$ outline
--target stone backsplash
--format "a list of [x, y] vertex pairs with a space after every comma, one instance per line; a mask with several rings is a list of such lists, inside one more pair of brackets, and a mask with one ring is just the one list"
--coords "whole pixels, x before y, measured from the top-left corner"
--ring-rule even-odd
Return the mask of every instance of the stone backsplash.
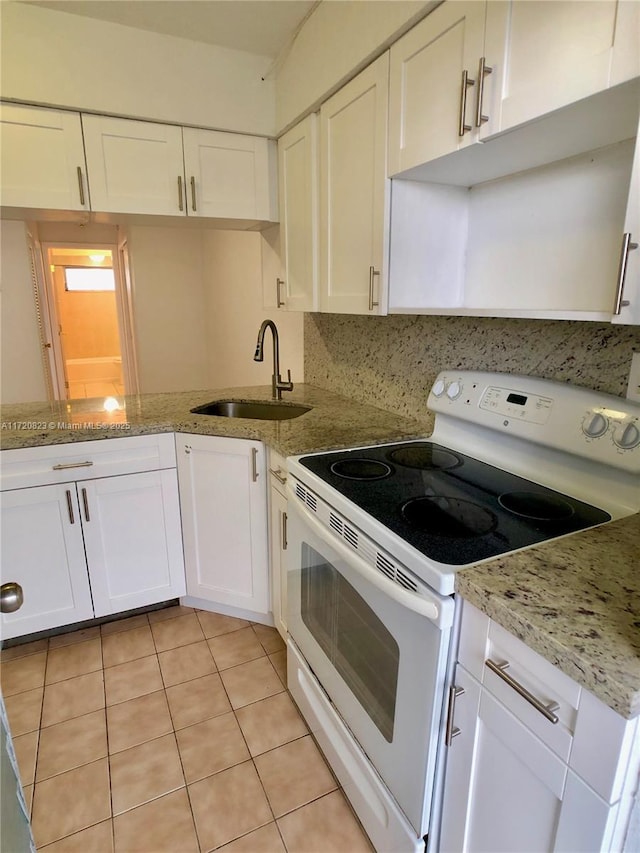
[[443, 369], [471, 369], [530, 375], [574, 384], [625, 397], [632, 352], [640, 350], [640, 328], [587, 322], [513, 319], [397, 315], [385, 317], [323, 314], [306, 314], [304, 322], [305, 381], [359, 401], [401, 414], [422, 419], [430, 426], [431, 418], [426, 409], [428, 391], [436, 375]]

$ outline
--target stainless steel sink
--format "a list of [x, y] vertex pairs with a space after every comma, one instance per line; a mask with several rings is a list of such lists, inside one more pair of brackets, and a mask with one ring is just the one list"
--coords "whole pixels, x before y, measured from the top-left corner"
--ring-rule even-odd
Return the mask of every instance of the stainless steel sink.
[[218, 400], [191, 409], [191, 413], [222, 417], [273, 420], [284, 420], [299, 417], [312, 409], [308, 406], [280, 401], [252, 401]]

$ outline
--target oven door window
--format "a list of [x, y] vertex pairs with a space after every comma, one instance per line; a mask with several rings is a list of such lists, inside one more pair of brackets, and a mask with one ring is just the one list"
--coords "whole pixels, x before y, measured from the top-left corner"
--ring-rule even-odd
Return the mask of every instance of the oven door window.
[[397, 643], [383, 623], [365, 601], [340, 573], [308, 544], [304, 543], [302, 549], [301, 594], [301, 617], [310, 632], [387, 742], [393, 739], [400, 651]]

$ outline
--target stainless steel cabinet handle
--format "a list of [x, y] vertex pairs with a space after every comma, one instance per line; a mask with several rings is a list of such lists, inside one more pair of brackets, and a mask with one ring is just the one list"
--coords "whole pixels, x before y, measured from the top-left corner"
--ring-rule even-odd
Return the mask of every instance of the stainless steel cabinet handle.
[[179, 210], [182, 212], [184, 209], [183, 198], [182, 181], [182, 177], [180, 174], [177, 179], [178, 187], [178, 198]]
[[62, 470], [76, 468], [85, 467], [89, 467], [93, 466], [94, 462], [88, 460], [86, 461], [71, 463], [62, 464], [62, 463], [52, 466], [52, 470]]
[[288, 545], [287, 536], [287, 513], [282, 511], [281, 518], [281, 548], [283, 551], [287, 550]]
[[192, 209], [194, 212], [197, 210], [196, 203], [196, 190], [195, 177], [191, 175], [190, 182], [191, 189]]
[[85, 205], [85, 198], [83, 182], [83, 176], [81, 166], [77, 166], [77, 173], [79, 189], [80, 204], [84, 207]]
[[82, 488], [82, 494], [84, 510], [85, 518], [87, 522], [90, 522], [90, 515], [89, 511], [87, 493], [86, 488]]
[[257, 481], [259, 476], [257, 468], [257, 461], [258, 451], [255, 447], [251, 449], [252, 459], [252, 481], [255, 482]]
[[448, 712], [445, 736], [445, 742], [446, 746], [451, 746], [453, 739], [462, 732], [459, 728], [454, 726], [455, 703], [457, 698], [465, 693], [464, 688], [453, 685], [449, 689]]
[[613, 314], [618, 316], [621, 312], [621, 307], [629, 305], [629, 300], [622, 300], [626, 275], [628, 258], [629, 251], [634, 250], [638, 248], [638, 243], [631, 243], [631, 233], [624, 233], [623, 236], [617, 282], [616, 294]]
[[379, 301], [374, 301], [374, 278], [380, 275], [380, 272], [376, 270], [373, 266], [370, 266], [369, 271], [369, 310], [372, 311], [374, 307], [379, 306]]
[[459, 137], [463, 137], [465, 133], [472, 130], [472, 126], [465, 123], [466, 106], [467, 98], [467, 89], [471, 86], [475, 85], [475, 80], [470, 79], [468, 76], [468, 72], [465, 68], [462, 73], [459, 122], [459, 127], [458, 131]]
[[76, 523], [75, 522], [71, 493], [71, 491], [67, 489], [66, 494], [67, 505], [70, 522], [72, 524]]
[[481, 57], [479, 64], [478, 77], [478, 86], [476, 110], [475, 125], [478, 129], [481, 125], [489, 120], [489, 116], [483, 115], [482, 111], [483, 107], [484, 83], [484, 77], [492, 73], [493, 69], [491, 66], [487, 66], [486, 63], [485, 57]]
[[285, 283], [285, 281], [279, 278], [276, 279], [277, 289], [277, 308], [285, 306], [285, 301], [281, 299], [281, 288]]
[[493, 672], [504, 681], [548, 720], [555, 725], [560, 720], [554, 712], [558, 710], [560, 706], [556, 702], [551, 702], [545, 705], [544, 703], [532, 694], [522, 685], [505, 672], [509, 666], [509, 662], [497, 663], [488, 658], [484, 664]]
[[22, 587], [16, 582], [8, 582], [0, 585], [0, 612], [5, 613], [11, 613], [16, 611], [22, 606], [24, 599]]
[[279, 468], [277, 469], [270, 469], [270, 473], [283, 485], [286, 485], [287, 479], [286, 475], [283, 475], [281, 469]]

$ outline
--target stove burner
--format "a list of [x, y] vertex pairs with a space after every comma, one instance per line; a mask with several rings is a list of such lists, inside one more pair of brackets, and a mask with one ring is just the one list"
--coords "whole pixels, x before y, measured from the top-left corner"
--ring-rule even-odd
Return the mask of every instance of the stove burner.
[[402, 506], [401, 511], [406, 521], [413, 526], [434, 535], [452, 538], [471, 538], [485, 535], [495, 529], [497, 520], [493, 513], [469, 501], [437, 495], [413, 498]]
[[574, 509], [569, 503], [559, 496], [555, 495], [548, 495], [532, 492], [522, 491], [506, 492], [498, 497], [498, 501], [503, 508], [519, 516], [538, 521], [562, 521], [571, 517], [574, 513]]
[[428, 470], [443, 470], [458, 466], [461, 462], [460, 458], [451, 452], [437, 447], [428, 442], [421, 444], [414, 444], [392, 450], [388, 455], [390, 461], [410, 468]]
[[330, 467], [330, 470], [339, 477], [351, 480], [377, 480], [386, 478], [391, 474], [392, 470], [390, 466], [383, 462], [365, 458], [358, 459], [345, 459], [334, 462]]

